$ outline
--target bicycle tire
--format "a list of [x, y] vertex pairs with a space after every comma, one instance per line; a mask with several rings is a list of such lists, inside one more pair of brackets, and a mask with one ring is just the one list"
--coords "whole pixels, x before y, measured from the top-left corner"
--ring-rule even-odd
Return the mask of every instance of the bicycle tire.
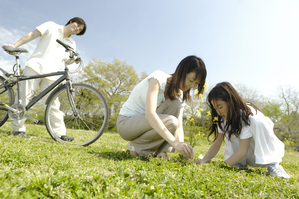
[[[2, 88], [0, 88], [0, 101], [10, 106], [14, 104], [14, 99], [15, 101], [14, 94], [13, 90], [11, 86], [6, 86]], [[0, 127], [7, 121], [9, 116], [8, 115], [8, 110], [4, 107], [1, 104], [0, 106]], [[1, 76], [0, 77], [0, 85], [6, 84], [5, 83], [6, 79]]]
[[[85, 84], [81, 84], [72, 84], [71, 94], [76, 108], [77, 108], [78, 114], [79, 115], [75, 116], [69, 101], [67, 93], [67, 86], [65, 85], [59, 89], [49, 96], [48, 103], [45, 112], [45, 124], [49, 134], [55, 141], [60, 142], [66, 142], [72, 144], [83, 146], [89, 145], [96, 141], [103, 133], [108, 123], [109, 114], [108, 107], [107, 103], [103, 95], [98, 90], [91, 86]], [[52, 110], [54, 110], [53, 105], [58, 98], [58, 101], [60, 114], [63, 118], [65, 128], [59, 128], [54, 126], [58, 122], [54, 122], [54, 118], [50, 116]], [[71, 142], [63, 141], [61, 138], [61, 133], [65, 131], [60, 129], [65, 129], [66, 133], [65, 133], [68, 137], [72, 137], [75, 139]]]

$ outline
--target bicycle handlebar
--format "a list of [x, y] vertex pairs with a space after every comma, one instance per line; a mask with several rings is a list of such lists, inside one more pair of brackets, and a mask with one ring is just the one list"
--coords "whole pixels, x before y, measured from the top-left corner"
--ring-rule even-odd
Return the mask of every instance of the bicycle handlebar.
[[61, 45], [67, 50], [73, 50], [73, 48], [59, 40], [60, 39], [56, 39], [57, 42]]
[[72, 59], [74, 54], [76, 56], [79, 58], [80, 58], [79, 54], [75, 52], [73, 48], [70, 46], [66, 44], [58, 39], [55, 40], [66, 49], [66, 53], [68, 51], [72, 51], [73, 55], [72, 54], [71, 57]]
[[72, 71], [69, 72], [72, 73], [79, 71], [82, 68], [83, 64], [83, 63], [79, 54], [75, 52], [73, 48], [70, 46], [66, 44], [58, 39], [56, 39], [56, 43], [57, 42], [61, 45], [67, 50], [65, 51], [70, 53], [70, 57], [69, 55], [70, 59], [65, 63], [68, 64], [70, 60], [72, 60], [79, 61], [80, 63], [78, 68]]

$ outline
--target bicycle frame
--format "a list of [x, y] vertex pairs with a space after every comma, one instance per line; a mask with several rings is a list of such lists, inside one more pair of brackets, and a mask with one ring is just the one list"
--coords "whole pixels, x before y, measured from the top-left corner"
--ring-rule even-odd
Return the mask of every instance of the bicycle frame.
[[[69, 70], [67, 66], [68, 62], [68, 60], [65, 65], [65, 70], [52, 73], [50, 73], [39, 75], [30, 76], [16, 75], [12, 75], [13, 76], [11, 77], [16, 77], [16, 80], [9, 81], [9, 79], [5, 85], [0, 86], [0, 89], [8, 85], [13, 85], [17, 84], [17, 102], [15, 103], [21, 103], [20, 94], [20, 81], [24, 81], [32, 79], [36, 79], [41, 78], [53, 76], [62, 75], [62, 76], [55, 81], [44, 90], [30, 100], [30, 101], [25, 107], [26, 111], [28, 110], [35, 104], [51, 91], [53, 90], [52, 94], [56, 92], [55, 91], [60, 88], [58, 86], [55, 90], [54, 88], [59, 85], [65, 80], [66, 80], [66, 84], [68, 97], [72, 108], [74, 112], [74, 114], [77, 114], [77, 111], [74, 105], [73, 100], [69, 91], [71, 87], [71, 82], [69, 76]], [[1, 71], [9, 78], [12, 74], [7, 73], [4, 69], [0, 68]], [[20, 65], [18, 63], [18, 58], [16, 55], [18, 71], [19, 74], [19, 69]], [[34, 121], [35, 121], [35, 119], [30, 117], [31, 116], [26, 115], [26, 117]], [[8, 108], [6, 104], [7, 109], [14, 110], [13, 108]]]

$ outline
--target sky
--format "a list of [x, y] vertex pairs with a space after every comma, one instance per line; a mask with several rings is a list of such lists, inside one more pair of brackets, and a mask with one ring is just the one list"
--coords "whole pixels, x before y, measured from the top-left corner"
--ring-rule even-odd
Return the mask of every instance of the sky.
[[[47, 21], [53, 21], [64, 26], [68, 20], [76, 16], [84, 19], [87, 25], [87, 30], [84, 36], [72, 36], [77, 44], [77, 50], [86, 65], [95, 58], [108, 62], [112, 62], [114, 58], [133, 66], [137, 73], [145, 72], [149, 75], [156, 70], [162, 70], [167, 73], [172, 74], [181, 60], [188, 55], [196, 55], [204, 60], [208, 74], [206, 81], [211, 87], [222, 81], [227, 81], [234, 85], [240, 84], [258, 90], [259, 94], [269, 98], [276, 98], [278, 86], [290, 86], [299, 91], [299, 55], [299, 0], [293, 0], [141, 0], [87, 0], [83, 1], [75, 0], [56, 0], [46, 1], [28, 0], [24, 1], [16, 0], [0, 0], [0, 44], [13, 44], [27, 33], [32, 31], [39, 25]], [[0, 68], [11, 69], [15, 59], [0, 49]], [[38, 41], [37, 39], [21, 47], [28, 49], [30, 53], [21, 55], [21, 65], [23, 65], [33, 51]]]

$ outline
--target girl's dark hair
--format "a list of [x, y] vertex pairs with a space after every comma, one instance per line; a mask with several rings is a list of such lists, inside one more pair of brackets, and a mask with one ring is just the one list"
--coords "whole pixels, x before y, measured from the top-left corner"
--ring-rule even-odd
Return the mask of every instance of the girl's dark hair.
[[69, 25], [68, 24], [76, 22], [76, 23], [80, 25], [84, 25], [84, 26], [83, 30], [79, 33], [76, 35], [84, 35], [86, 31], [87, 27], [85, 22], [82, 18], [78, 17], [73, 17], [75, 18], [70, 19], [66, 24], [65, 26]]
[[[221, 82], [216, 85], [210, 92], [207, 97], [207, 102], [211, 109], [211, 117], [212, 115], [211, 121], [210, 132], [207, 139], [212, 135], [214, 135], [214, 142], [218, 136], [218, 132], [217, 125], [223, 131], [225, 136], [228, 132], [228, 139], [230, 140], [231, 136], [234, 135], [237, 137], [240, 135], [242, 127], [242, 121], [246, 125], [250, 125], [249, 120], [249, 116], [253, 114], [248, 105], [252, 106], [256, 111], [259, 110], [257, 106], [249, 102], [249, 103], [244, 102], [243, 100], [231, 84], [227, 82]], [[225, 126], [220, 125], [224, 123], [224, 118], [217, 114], [215, 109], [212, 104], [212, 100], [219, 100], [219, 99], [227, 103], [228, 109], [227, 117], [226, 119]], [[218, 117], [218, 121], [214, 121], [214, 117]]]
[[[172, 77], [166, 92], [168, 97], [172, 100], [176, 98], [178, 93], [180, 92], [180, 85], [182, 81], [184, 87], [187, 74], [191, 72], [195, 72], [196, 74], [196, 80], [199, 76], [200, 78], [200, 82], [197, 89], [198, 89], [199, 93], [203, 93], [204, 89], [205, 80], [207, 75], [207, 73], [205, 65], [202, 59], [196, 56], [192, 55], [188, 56], [181, 61], [177, 67], [175, 73], [172, 74]], [[187, 101], [191, 99], [190, 93], [190, 89], [183, 93], [183, 100], [187, 100]]]

